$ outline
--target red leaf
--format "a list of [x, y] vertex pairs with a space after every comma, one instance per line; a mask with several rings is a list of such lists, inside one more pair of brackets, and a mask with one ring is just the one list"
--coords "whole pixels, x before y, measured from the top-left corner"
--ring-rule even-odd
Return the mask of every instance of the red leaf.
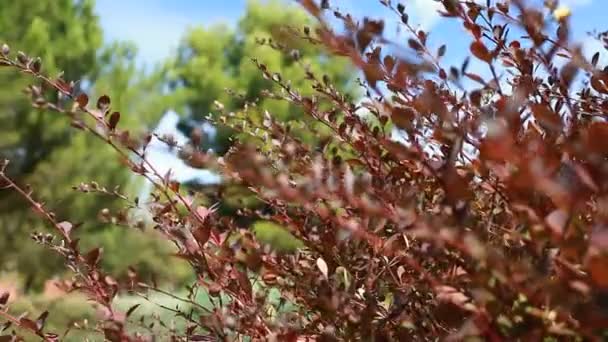
[[476, 57], [481, 60], [486, 62], [489, 63], [492, 61], [492, 56], [489, 51], [484, 44], [480, 41], [476, 41], [471, 44], [470, 49], [471, 53]]
[[554, 131], [559, 131], [562, 126], [562, 120], [560, 116], [549, 108], [546, 104], [534, 104], [531, 106], [531, 110], [541, 126], [545, 129], [548, 129]]
[[589, 271], [591, 278], [596, 285], [603, 288], [608, 288], [608, 256], [604, 255], [595, 255], [590, 258], [587, 263], [587, 267]]
[[58, 78], [60, 79], [55, 80], [55, 86], [61, 91], [68, 94], [71, 94], [73, 89], [71, 85], [63, 80], [63, 79]]
[[472, 73], [465, 73], [463, 74], [472, 80], [477, 82], [485, 86], [486, 84], [486, 83], [482, 77], [476, 74]]
[[417, 41], [414, 39], [410, 38], [409, 40], [408, 38], [408, 43], [409, 47], [417, 51], [421, 51], [423, 48], [421, 44]]
[[203, 247], [205, 243], [209, 240], [211, 231], [211, 228], [207, 225], [201, 225], [195, 229], [192, 233], [194, 237], [197, 241], [200, 246]]
[[103, 95], [98, 99], [97, 104], [97, 108], [103, 111], [107, 110], [110, 105], [111, 101], [108, 95]]
[[416, 116], [416, 112], [412, 109], [407, 107], [392, 107], [391, 119], [395, 125], [399, 128], [403, 129], [407, 129], [411, 127]]
[[169, 181], [168, 185], [170, 190], [171, 190], [177, 193], [178, 192], [179, 192], [180, 187], [181, 183], [177, 181]]
[[391, 73], [395, 65], [395, 60], [392, 56], [388, 55], [386, 55], [383, 60], [383, 63], [388, 73]]
[[113, 112], [110, 116], [108, 124], [109, 129], [112, 131], [114, 131], [120, 119], [120, 112]]
[[602, 122], [594, 122], [588, 127], [585, 141], [587, 150], [592, 153], [604, 154], [608, 154], [608, 144], [604, 143], [608, 140], [608, 123]]
[[21, 318], [19, 321], [19, 323], [23, 328], [28, 329], [32, 331], [39, 332], [37, 324], [33, 320], [26, 318]]
[[101, 258], [102, 249], [98, 247], [93, 249], [87, 253], [84, 257], [88, 265], [92, 267], [96, 267], [99, 262]]
[[83, 93], [80, 93], [76, 99], [76, 101], [81, 109], [87, 106], [89, 100], [87, 94]]
[[592, 76], [590, 80], [591, 87], [596, 91], [604, 94], [608, 94], [608, 88], [604, 82], [599, 78], [595, 76]]
[[579, 69], [575, 62], [570, 62], [563, 66], [560, 72], [560, 76], [566, 86], [570, 86], [572, 82], [577, 74]]
[[317, 16], [320, 14], [320, 9], [315, 3], [313, 0], [301, 0], [300, 2], [303, 7], [311, 14], [316, 17]]

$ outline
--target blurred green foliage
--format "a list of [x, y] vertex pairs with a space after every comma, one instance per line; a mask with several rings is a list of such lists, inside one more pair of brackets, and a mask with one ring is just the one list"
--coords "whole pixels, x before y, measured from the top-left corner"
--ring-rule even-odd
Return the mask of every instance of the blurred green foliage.
[[[58, 298], [50, 299], [40, 295], [32, 295], [34, 296], [22, 297], [12, 302], [10, 310], [13, 314], [18, 315], [25, 312], [29, 313], [31, 317], [36, 318], [41, 312], [41, 307], [49, 311], [49, 317], [46, 322], [45, 327], [45, 331], [57, 333], [62, 337], [68, 327], [73, 327], [73, 323], [78, 323], [81, 327], [86, 319], [92, 328], [96, 318], [96, 313], [90, 302], [88, 302], [84, 296], [76, 295], [72, 295], [62, 296]], [[83, 341], [87, 338], [92, 341], [103, 341], [103, 337], [99, 334], [95, 333], [91, 330], [72, 329], [62, 341]], [[28, 335], [33, 341], [37, 338], [32, 335]]]
[[[163, 244], [147, 235], [109, 227], [95, 219], [102, 208], [119, 209], [119, 204], [113, 198], [91, 194], [83, 194], [70, 189], [80, 183], [94, 181], [110, 189], [120, 185], [122, 191], [131, 192], [139, 191], [139, 185], [120, 164], [114, 152], [93, 137], [71, 128], [65, 118], [55, 113], [32, 108], [29, 98], [20, 91], [36, 81], [10, 70], [0, 68], [0, 82], [4, 86], [0, 90], [0, 158], [11, 160], [8, 172], [19, 184], [30, 184], [34, 190], [34, 196], [48, 204], [60, 220], [66, 219], [86, 223], [79, 231], [83, 245], [102, 244], [106, 253], [106, 261], [112, 273], [124, 272], [128, 263], [143, 265], [146, 271], [165, 273], [166, 278], [171, 270], [161, 263]], [[13, 54], [22, 50], [32, 57], [41, 56], [43, 73], [56, 78], [61, 72], [66, 80], [81, 80], [76, 86], [88, 92], [92, 100], [103, 94], [111, 95], [113, 108], [122, 112], [121, 127], [129, 128], [136, 134], [148, 129], [156, 122], [165, 109], [171, 106], [170, 97], [162, 95], [164, 73], [160, 68], [144, 73], [135, 64], [136, 50], [132, 44], [120, 42], [103, 45], [102, 30], [94, 10], [94, 1], [59, 0], [55, 1], [16, 1], [0, 0], [0, 43], [8, 43]], [[45, 279], [64, 270], [61, 259], [31, 241], [28, 235], [34, 231], [45, 231], [45, 223], [33, 215], [25, 202], [11, 191], [0, 191], [0, 198], [0, 253], [0, 269], [19, 272], [24, 276], [26, 289], [39, 289]], [[144, 252], [145, 258], [132, 251], [145, 247], [152, 250]], [[50, 100], [57, 95], [48, 93]]]
[[290, 253], [304, 247], [304, 243], [292, 234], [284, 227], [272, 222], [264, 221], [257, 221], [252, 225], [252, 229], [257, 239], [262, 243], [267, 245], [275, 251], [283, 253]]
[[[196, 27], [187, 32], [180, 45], [170, 74], [174, 92], [183, 103], [183, 109], [188, 114], [179, 127], [188, 136], [193, 128], [202, 122], [209, 115], [218, 115], [214, 105], [216, 100], [223, 104], [227, 112], [240, 110], [245, 103], [257, 101], [258, 107], [269, 111], [274, 117], [284, 121], [305, 120], [302, 110], [286, 101], [273, 100], [260, 97], [263, 90], [279, 90], [271, 81], [264, 78], [252, 58], [265, 65], [272, 72], [280, 73], [283, 80], [289, 80], [294, 89], [302, 91], [304, 95], [313, 91], [305, 78], [306, 66], [319, 77], [325, 74], [340, 88], [346, 88], [347, 81], [352, 79], [352, 69], [346, 60], [326, 55], [320, 48], [297, 37], [292, 30], [296, 30], [301, 34], [305, 26], [312, 25], [312, 21], [302, 9], [292, 4], [274, 0], [265, 2], [249, 1], [244, 15], [234, 28], [223, 25], [217, 25], [206, 28]], [[218, 127], [218, 134], [214, 141], [205, 140], [203, 148], [212, 148], [221, 155], [229, 146], [229, 139], [234, 133], [224, 127]], [[250, 119], [261, 121], [263, 113], [253, 108], [247, 113]], [[261, 41], [284, 45], [284, 52], [274, 49], [267, 45], [260, 45]], [[303, 138], [313, 142], [317, 137], [310, 131], [302, 130]], [[226, 88], [235, 91], [239, 96], [227, 93]], [[293, 58], [294, 53], [299, 56], [298, 60]]]
[[[84, 296], [76, 294], [70, 294], [54, 298], [49, 298], [42, 295], [33, 295], [19, 298], [11, 302], [10, 313], [17, 315], [28, 312], [28, 318], [35, 318], [42, 313], [42, 310], [48, 310], [49, 315], [45, 323], [45, 331], [59, 334], [61, 341], [71, 342], [94, 341], [105, 341], [102, 333], [94, 329], [100, 314], [88, 299]], [[186, 311], [194, 308], [189, 304], [162, 294], [150, 293], [147, 300], [141, 297], [132, 295], [118, 296], [113, 306], [121, 312], [125, 312], [137, 305], [127, 320], [127, 329], [132, 332], [139, 331], [143, 333], [153, 331], [161, 341], [169, 338], [166, 329], [158, 322], [162, 321], [167, 326], [171, 326], [173, 320], [175, 329], [182, 330], [185, 325], [184, 320], [174, 318], [174, 314], [168, 310], [158, 311], [158, 305], [173, 308], [178, 307]], [[201, 291], [196, 302], [208, 308], [212, 307], [206, 292]], [[140, 320], [143, 315], [143, 326], [150, 327], [150, 323], [154, 323], [149, 331], [144, 331]], [[186, 292], [177, 292], [175, 295], [185, 298]], [[38, 340], [33, 334], [25, 335], [33, 340]], [[158, 319], [152, 318], [154, 312], [159, 313]], [[66, 335], [66, 328], [70, 328]]]

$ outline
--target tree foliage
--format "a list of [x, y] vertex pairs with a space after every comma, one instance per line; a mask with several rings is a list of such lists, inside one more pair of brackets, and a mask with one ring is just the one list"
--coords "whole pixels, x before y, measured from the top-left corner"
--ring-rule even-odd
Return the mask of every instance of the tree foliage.
[[[81, 80], [73, 86], [94, 94], [111, 94], [116, 106], [133, 114], [123, 119], [123, 126], [133, 129], [133, 134], [143, 134], [170, 105], [169, 98], [161, 94], [164, 76], [161, 69], [145, 74], [135, 66], [136, 51], [131, 44], [118, 42], [103, 46], [102, 33], [92, 1], [0, 1], [0, 40], [9, 43], [13, 54], [19, 51], [27, 51], [44, 62], [41, 67], [46, 74], [66, 80]], [[58, 121], [44, 105], [30, 106], [30, 98], [37, 98], [39, 92], [49, 95], [45, 88], [27, 88], [28, 94], [21, 94], [30, 81], [14, 70], [2, 68], [0, 72], [0, 141], [0, 156], [12, 162], [7, 172], [21, 184], [28, 184], [36, 188], [39, 195], [50, 203], [55, 203], [54, 208], [58, 215], [65, 215], [68, 207], [76, 223], [94, 217], [104, 208], [118, 209], [115, 198], [105, 195], [80, 196], [70, 189], [92, 181], [109, 188], [120, 187], [122, 191], [137, 190], [130, 175], [122, 167], [120, 161], [97, 140], [84, 135], [74, 134], [74, 130]], [[0, 255], [2, 271], [18, 272], [25, 277], [25, 287], [41, 287], [43, 281], [62, 270], [60, 259], [46, 256], [44, 251], [28, 242], [31, 226], [41, 224], [19, 198], [4, 191], [0, 196], [0, 224], [6, 237], [0, 240]], [[86, 227], [90, 233], [83, 239], [84, 243], [104, 241], [103, 245], [117, 257], [107, 265], [118, 265], [131, 261], [136, 264], [147, 261], [132, 257], [116, 249], [116, 242], [123, 239], [125, 233], [111, 229], [104, 222]], [[66, 100], [55, 93], [50, 95], [61, 105]], [[136, 245], [140, 243], [152, 248], [154, 243], [130, 239]], [[163, 243], [157, 243], [156, 251], [161, 252]], [[159, 269], [149, 263], [147, 269]], [[123, 267], [115, 270], [125, 272], [127, 268]]]
[[[261, 96], [264, 90], [271, 90], [274, 86], [272, 80], [263, 77], [251, 60], [256, 59], [284, 77], [290, 80], [293, 87], [311, 93], [306, 88], [306, 70], [329, 76], [337, 85], [345, 89], [352, 78], [352, 70], [345, 59], [329, 55], [317, 46], [291, 39], [290, 31], [314, 24], [300, 8], [275, 0], [265, 2], [250, 1], [242, 18], [233, 29], [224, 25], [214, 25], [208, 28], [196, 27], [187, 32], [180, 45], [173, 65], [170, 80], [176, 91], [175, 95], [184, 105], [184, 110], [188, 114], [179, 127], [189, 137], [192, 133], [194, 128], [204, 121], [206, 117], [218, 112], [215, 103], [220, 101], [226, 111], [239, 111], [245, 103], [255, 104], [260, 110], [251, 110], [249, 114], [261, 120], [264, 109], [283, 121], [306, 120], [301, 109], [282, 101], [277, 101]], [[230, 145], [228, 140], [235, 132], [216, 120], [215, 122], [218, 133], [215, 139], [200, 140], [204, 149], [211, 148], [222, 155]], [[309, 140], [316, 138], [303, 131], [301, 135]]]

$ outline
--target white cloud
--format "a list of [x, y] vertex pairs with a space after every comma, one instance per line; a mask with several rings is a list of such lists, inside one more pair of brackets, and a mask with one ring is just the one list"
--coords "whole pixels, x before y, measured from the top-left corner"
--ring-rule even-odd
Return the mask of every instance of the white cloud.
[[421, 28], [428, 31], [437, 24], [437, 23], [441, 18], [437, 11], [443, 8], [442, 4], [433, 0], [412, 0], [406, 2], [406, 6], [410, 9], [416, 23], [421, 26]]

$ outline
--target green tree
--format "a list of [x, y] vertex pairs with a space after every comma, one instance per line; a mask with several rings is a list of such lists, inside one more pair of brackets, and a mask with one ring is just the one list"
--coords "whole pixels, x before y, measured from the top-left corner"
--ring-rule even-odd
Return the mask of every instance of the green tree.
[[[188, 114], [180, 124], [179, 129], [189, 136], [194, 127], [202, 122], [207, 115], [216, 113], [213, 102], [218, 101], [229, 111], [239, 110], [245, 102], [251, 102], [257, 100], [264, 89], [276, 90], [272, 82], [263, 77], [251, 58], [255, 58], [271, 71], [280, 73], [283, 78], [291, 81], [294, 88], [311, 92], [310, 86], [306, 87], [305, 70], [299, 63], [306, 65], [319, 75], [325, 74], [339, 86], [346, 87], [347, 81], [352, 79], [352, 68], [345, 60], [325, 55], [323, 51], [315, 46], [295, 37], [290, 30], [298, 30], [302, 32], [304, 27], [312, 24], [312, 20], [298, 7], [289, 5], [279, 1], [269, 1], [265, 2], [249, 1], [246, 12], [234, 29], [223, 25], [216, 25], [208, 28], [196, 27], [187, 32], [179, 47], [174, 66], [172, 82], [177, 95], [184, 105], [182, 109]], [[302, 110], [286, 102], [264, 99], [257, 104], [281, 120], [303, 120]], [[222, 127], [217, 127], [218, 131], [216, 139], [203, 148], [212, 148], [219, 153], [223, 153], [229, 145], [230, 131]], [[260, 42], [281, 44], [287, 52], [274, 49]], [[225, 89], [231, 89], [243, 95], [239, 97], [228, 94]]]
[[[0, 41], [9, 45], [14, 53], [18, 50], [26, 51], [33, 56], [39, 56], [44, 61], [43, 70], [54, 77], [62, 71], [64, 79], [93, 78], [98, 73], [97, 54], [102, 45], [102, 33], [93, 9], [93, 1], [49, 1], [1, 1], [2, 10], [0, 14]], [[16, 95], [31, 82], [12, 71], [0, 70], [0, 81], [4, 86], [0, 95], [0, 157], [11, 161], [8, 171], [21, 183], [29, 183], [42, 191], [45, 195], [54, 194], [50, 199], [60, 200], [55, 188], [60, 184], [65, 187], [64, 177], [57, 177], [50, 172], [56, 165], [45, 167], [52, 159], [67, 162], [65, 149], [72, 145], [75, 136], [60, 122], [43, 110], [32, 108], [29, 97]], [[28, 278], [32, 281], [40, 261], [46, 260], [44, 264], [57, 263], [55, 259], [42, 258], [37, 248], [23, 238], [31, 232], [33, 221], [29, 212], [19, 209], [23, 203], [7, 192], [1, 192], [0, 197], [0, 221], [4, 238], [0, 240], [2, 266], [10, 269], [31, 270]], [[74, 182], [72, 173], [67, 182]], [[78, 172], [87, 173], [79, 167]], [[38, 172], [46, 168], [48, 172]], [[71, 153], [67, 159], [72, 160]]]
[[[304, 95], [313, 95], [312, 83], [307, 78], [307, 69], [319, 77], [325, 75], [335, 86], [346, 94], [355, 95], [352, 66], [346, 59], [329, 55], [321, 48], [304, 40], [304, 35], [314, 29], [314, 21], [298, 6], [293, 6], [282, 1], [252, 1], [248, 2], [245, 13], [234, 28], [221, 24], [208, 27], [195, 27], [188, 31], [179, 46], [170, 76], [177, 103], [183, 104], [177, 109], [187, 113], [177, 128], [187, 136], [192, 136], [194, 129], [203, 123], [210, 114], [215, 120], [221, 115], [215, 106], [216, 101], [223, 105], [225, 112], [235, 112], [238, 118], [244, 116], [261, 125], [265, 111], [280, 121], [293, 123], [290, 131], [308, 144], [316, 144], [331, 133], [328, 128], [305, 114], [302, 108], [287, 101], [276, 100], [261, 96], [266, 89], [278, 93], [279, 89], [272, 79], [265, 78], [260, 71], [256, 62], [264, 65], [268, 71], [290, 82], [292, 87]], [[254, 224], [259, 234], [275, 245], [296, 246], [298, 242], [281, 233], [282, 229], [270, 229], [261, 222], [256, 226], [255, 217], [237, 209], [245, 208], [264, 210], [264, 205], [248, 189], [237, 184], [221, 184], [221, 196], [214, 195], [215, 186], [202, 185], [194, 180], [184, 185], [207, 195], [208, 204], [219, 203], [219, 213], [235, 218], [244, 226]], [[225, 153], [236, 136], [235, 132], [225, 126], [215, 124], [216, 136], [203, 136], [198, 147], [205, 151], [210, 148], [220, 155]], [[246, 112], [242, 110], [245, 104], [256, 103], [256, 106], [249, 106]]]
[[[101, 27], [95, 14], [93, 1], [60, 0], [56, 1], [2, 1], [0, 16], [0, 42], [8, 44], [13, 55], [20, 50], [41, 58], [44, 74], [56, 77], [61, 73], [64, 80], [80, 80], [75, 87], [89, 92], [92, 98], [104, 94], [112, 96], [112, 107], [124, 113], [120, 124], [137, 133], [147, 129], [147, 125], [155, 122], [169, 104], [168, 97], [161, 94], [163, 74], [161, 69], [145, 73], [135, 66], [136, 49], [128, 43], [113, 43], [104, 47]], [[0, 69], [0, 83], [4, 84], [0, 96], [0, 158], [10, 160], [8, 172], [20, 183], [33, 185], [37, 197], [50, 204], [59, 219], [69, 219], [78, 222], [94, 216], [103, 208], [118, 209], [119, 205], [111, 196], [85, 195], [69, 189], [83, 182], [95, 181], [111, 189], [119, 185], [123, 191], [134, 190], [125, 186], [133, 183], [113, 153], [94, 138], [66, 126], [65, 121], [42, 109], [33, 109], [28, 96], [16, 96], [32, 81], [13, 72]], [[0, 241], [0, 257], [2, 270], [15, 271], [25, 277], [26, 287], [38, 287], [42, 281], [62, 269], [59, 258], [49, 257], [45, 251], [31, 242], [27, 236], [35, 230], [43, 230], [44, 225], [27, 210], [22, 201], [8, 191], [0, 193], [0, 221], [3, 237]], [[128, 263], [138, 264], [146, 270], [154, 270], [154, 251], [160, 251], [162, 245], [146, 238], [124, 238], [137, 233], [115, 228], [101, 222], [97, 225], [91, 225], [90, 221], [82, 228], [91, 231], [81, 243], [86, 245], [93, 240], [103, 245], [109, 258], [106, 262], [111, 269], [118, 272], [125, 270]], [[130, 252], [143, 246], [151, 250], [147, 255]]]
[[[65, 80], [93, 76], [97, 71], [97, 52], [102, 43], [102, 33], [93, 10], [93, 3], [89, 1], [74, 2], [70, 0], [49, 2], [37, 1], [2, 1], [2, 11], [0, 15], [0, 41], [10, 44], [12, 50], [23, 50], [34, 56], [40, 56], [45, 61], [44, 70], [51, 75], [56, 75], [61, 71], [57, 66], [61, 66]], [[0, 128], [3, 138], [0, 144], [0, 154], [12, 160], [12, 173], [23, 176], [32, 174], [40, 162], [46, 160], [55, 149], [70, 144], [65, 135], [66, 130], [41, 110], [33, 110], [26, 96], [16, 96], [28, 83], [27, 79], [19, 77], [13, 72], [3, 71], [0, 75], [0, 82], [6, 86], [0, 94]]]

